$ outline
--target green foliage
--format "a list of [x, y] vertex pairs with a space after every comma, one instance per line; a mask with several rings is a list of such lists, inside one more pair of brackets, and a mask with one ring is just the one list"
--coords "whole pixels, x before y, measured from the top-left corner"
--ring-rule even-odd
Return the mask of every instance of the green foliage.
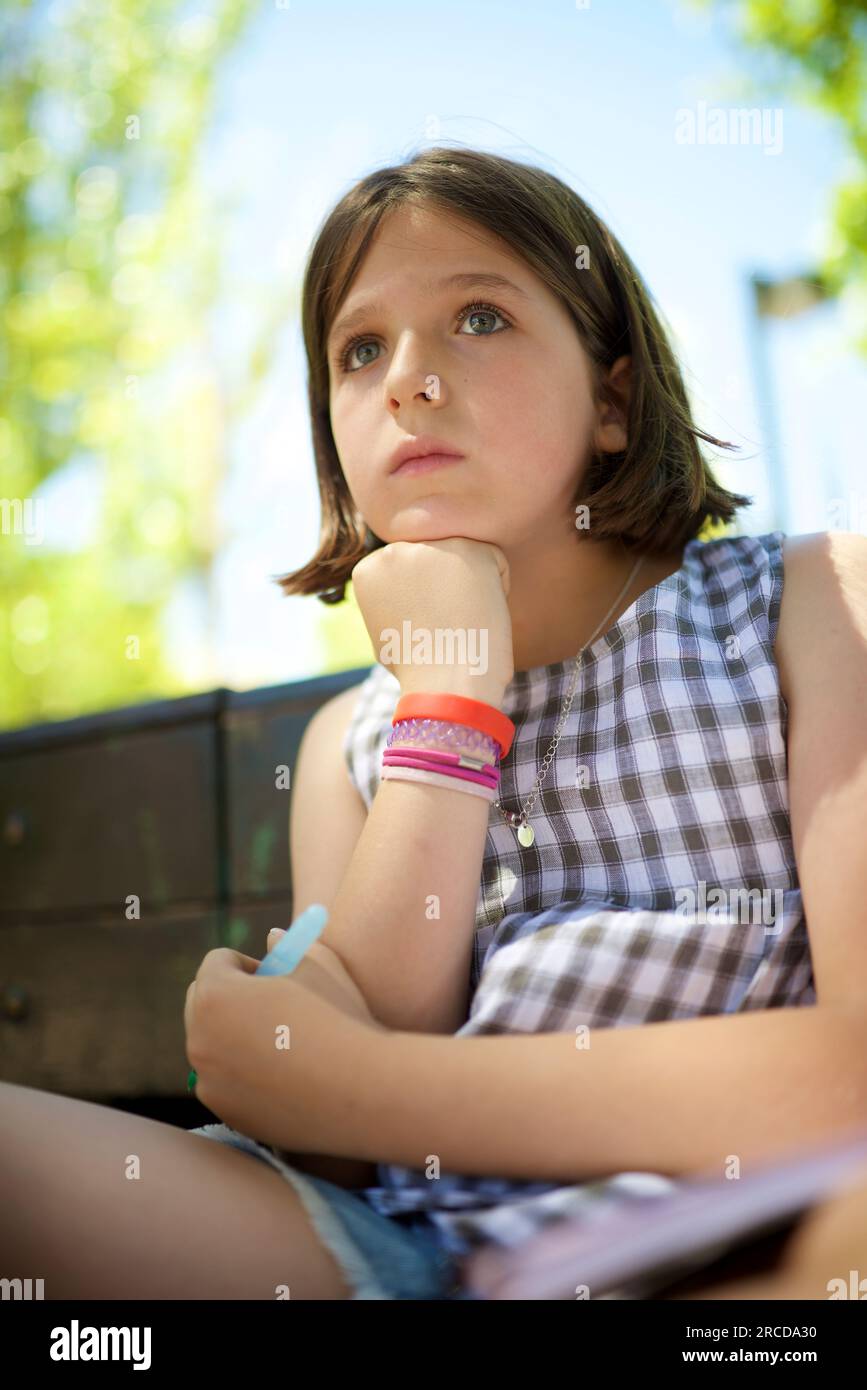
[[[7, 2], [0, 16], [0, 345], [0, 573], [4, 602], [0, 618], [0, 722], [9, 726], [186, 690], [190, 683], [167, 663], [162, 619], [166, 604], [180, 586], [205, 595], [218, 538], [216, 492], [224, 472], [226, 425], [263, 371], [257, 360], [233, 397], [219, 380], [208, 344], [209, 314], [221, 285], [220, 214], [203, 191], [196, 166], [211, 115], [220, 63], [257, 9], [250, 0], [214, 0], [194, 13], [181, 0], [74, 0], [50, 6]], [[79, 545], [55, 485], [75, 468], [89, 469], [99, 501], [92, 533]]]

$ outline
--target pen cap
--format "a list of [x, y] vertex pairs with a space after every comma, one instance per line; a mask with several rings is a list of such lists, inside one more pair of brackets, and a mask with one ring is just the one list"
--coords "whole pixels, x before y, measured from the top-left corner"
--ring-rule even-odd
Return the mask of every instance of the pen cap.
[[261, 961], [255, 973], [263, 975], [277, 975], [289, 973], [296, 968], [306, 952], [321, 934], [328, 920], [328, 911], [322, 904], [311, 904], [289, 927], [273, 949]]

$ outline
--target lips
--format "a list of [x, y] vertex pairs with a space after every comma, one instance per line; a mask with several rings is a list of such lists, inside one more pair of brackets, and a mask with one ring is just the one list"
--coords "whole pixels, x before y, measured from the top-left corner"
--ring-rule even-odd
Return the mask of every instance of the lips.
[[462, 458], [463, 454], [449, 443], [434, 437], [422, 435], [414, 438], [404, 440], [393, 453], [391, 457], [389, 471], [393, 473], [426, 459], [431, 459], [431, 467], [448, 461]]
[[461, 461], [461, 455], [434, 453], [419, 457], [412, 457], [399, 466], [395, 473], [404, 476], [430, 471], [448, 464], [454, 464]]

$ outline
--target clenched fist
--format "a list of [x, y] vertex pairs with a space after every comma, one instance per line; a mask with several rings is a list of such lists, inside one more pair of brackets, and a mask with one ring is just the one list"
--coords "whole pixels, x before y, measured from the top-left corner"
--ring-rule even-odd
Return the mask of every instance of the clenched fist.
[[[509, 565], [499, 546], [458, 536], [435, 541], [390, 543], [362, 558], [351, 571], [354, 591], [378, 660], [396, 675], [403, 692], [434, 691], [466, 696], [499, 706], [504, 692], [514, 675], [511, 615], [508, 607]], [[403, 634], [406, 621], [410, 623], [411, 642], [400, 641], [398, 660], [386, 652], [390, 633]], [[430, 652], [446, 654], [424, 662], [414, 654], [415, 633], [426, 635]]]

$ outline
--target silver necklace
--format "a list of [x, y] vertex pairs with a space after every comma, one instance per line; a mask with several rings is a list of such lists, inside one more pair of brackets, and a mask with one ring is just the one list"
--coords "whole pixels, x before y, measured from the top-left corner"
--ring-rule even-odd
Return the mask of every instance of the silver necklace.
[[511, 813], [505, 810], [497, 800], [493, 803], [501, 812], [509, 825], [516, 830], [518, 840], [522, 846], [528, 847], [534, 843], [535, 833], [527, 821], [528, 814], [538, 795], [541, 784], [547, 774], [561, 735], [562, 729], [570, 711], [579, 672], [581, 658], [586, 648], [592, 644], [631, 585], [644, 559], [644, 555], [640, 555], [620, 592], [590, 638], [581, 648], [576, 658], [570, 689], [563, 706], [552, 741], [544, 758], [531, 795], [519, 813]]

